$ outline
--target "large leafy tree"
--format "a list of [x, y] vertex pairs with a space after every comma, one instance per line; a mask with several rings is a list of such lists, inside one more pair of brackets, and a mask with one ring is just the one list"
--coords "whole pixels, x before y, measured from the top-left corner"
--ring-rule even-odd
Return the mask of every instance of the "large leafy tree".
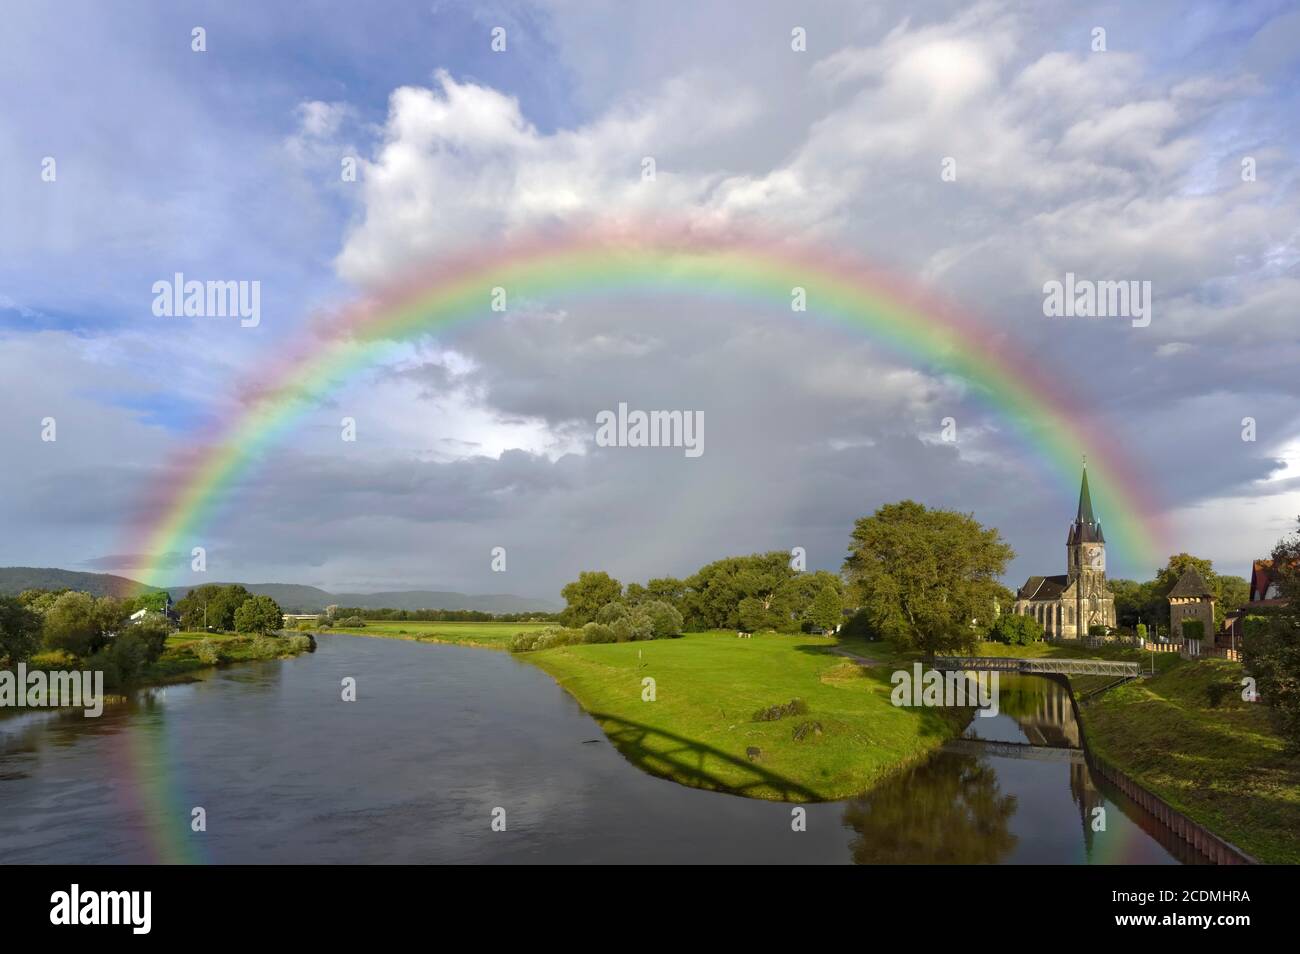
[[182, 627], [187, 630], [203, 631], [205, 624], [210, 629], [218, 631], [233, 631], [235, 627], [235, 615], [239, 608], [251, 595], [246, 588], [237, 584], [206, 584], [189, 591], [175, 606], [175, 610], [180, 614]]
[[1011, 595], [996, 581], [1015, 554], [996, 529], [983, 527], [972, 515], [926, 507], [914, 501], [907, 500], [884, 506], [855, 523], [844, 570], [857, 603], [868, 612], [876, 629], [900, 646], [919, 649], [927, 653], [972, 647], [997, 614], [997, 606], [1008, 604]]
[[827, 582], [814, 598], [806, 614], [809, 621], [815, 626], [829, 633], [835, 631], [843, 621], [843, 600], [840, 591], [834, 584]]
[[62, 650], [80, 657], [90, 656], [106, 644], [108, 635], [104, 623], [113, 621], [117, 614], [112, 608], [101, 608], [98, 601], [91, 594], [80, 592], [66, 592], [57, 598], [44, 615], [43, 634], [45, 645], [51, 649]]
[[597, 614], [606, 604], [621, 601], [623, 590], [622, 584], [603, 571], [582, 571], [577, 580], [566, 585], [561, 591], [567, 605], [561, 616], [565, 626], [578, 627], [596, 619]]
[[8, 597], [0, 597], [0, 659], [12, 665], [26, 660], [39, 648], [41, 638], [42, 616], [23, 604], [18, 598]]
[[1168, 593], [1187, 569], [1195, 569], [1206, 582], [1215, 598], [1215, 619], [1216, 629], [1221, 625], [1225, 615], [1242, 607], [1249, 599], [1249, 585], [1243, 578], [1235, 576], [1221, 576], [1215, 572], [1212, 561], [1183, 552], [1171, 556], [1166, 565], [1158, 571], [1154, 580], [1148, 585], [1144, 585], [1145, 603], [1142, 619], [1168, 625], [1169, 619]]
[[281, 608], [270, 596], [250, 596], [240, 604], [234, 615], [234, 627], [237, 632], [263, 635], [281, 628], [283, 624]]

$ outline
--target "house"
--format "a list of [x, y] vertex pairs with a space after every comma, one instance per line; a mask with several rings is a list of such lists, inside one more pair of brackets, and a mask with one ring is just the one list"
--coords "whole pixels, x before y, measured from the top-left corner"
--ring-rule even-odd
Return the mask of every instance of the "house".
[[1272, 560], [1254, 560], [1252, 565], [1249, 581], [1249, 603], [1244, 607], [1226, 616], [1220, 639], [1232, 648], [1239, 648], [1244, 634], [1244, 619], [1256, 610], [1267, 607], [1279, 607], [1288, 605], [1289, 601], [1281, 595], [1278, 572]]

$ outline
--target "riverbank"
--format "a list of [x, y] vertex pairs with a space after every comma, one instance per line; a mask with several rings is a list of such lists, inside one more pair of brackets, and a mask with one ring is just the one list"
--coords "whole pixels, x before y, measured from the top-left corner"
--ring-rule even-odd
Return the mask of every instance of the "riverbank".
[[506, 651], [508, 640], [517, 633], [538, 631], [553, 627], [552, 623], [452, 622], [422, 621], [368, 621], [365, 627], [334, 627], [319, 632], [325, 633], [336, 632], [350, 635], [397, 639], [417, 642], [456, 645]]
[[[233, 663], [293, 658], [313, 648], [314, 642], [305, 634], [259, 637], [239, 634], [180, 632], [168, 636], [162, 654], [127, 684], [106, 686], [110, 696], [139, 689], [158, 687], [191, 681], [199, 671]], [[38, 653], [27, 664], [28, 671], [41, 670], [50, 671], [80, 669], [85, 664], [75, 657], [58, 651]]]
[[[898, 708], [891, 703], [890, 668], [866, 666], [837, 654], [834, 638], [765, 634], [738, 640], [734, 632], [715, 631], [656, 641], [568, 646], [518, 655], [552, 676], [598, 722], [616, 748], [638, 768], [685, 785], [770, 799], [804, 801], [849, 799], [926, 756], [960, 732], [965, 720], [957, 710]], [[798, 699], [802, 709], [770, 720], [755, 719], [759, 713]]]
[[[1025, 646], [981, 643], [980, 655], [1025, 657], [1098, 658], [1137, 661], [1146, 675], [1142, 680], [1111, 689], [1078, 707], [1090, 749], [1191, 820], [1265, 863], [1300, 864], [1300, 757], [1288, 756], [1262, 705], [1242, 700], [1242, 664], [1214, 658], [1188, 660], [1175, 653], [1151, 653], [1124, 647], [1087, 648], [1041, 642]], [[1110, 677], [1069, 677], [1075, 696], [1115, 681]]]
[[1222, 659], [1184, 660], [1168, 653], [1176, 660], [1157, 676], [1108, 691], [1079, 709], [1091, 748], [1182, 813], [1265, 863], [1300, 864], [1300, 757], [1286, 755], [1282, 741], [1272, 729], [1265, 707], [1241, 700], [1242, 665]]

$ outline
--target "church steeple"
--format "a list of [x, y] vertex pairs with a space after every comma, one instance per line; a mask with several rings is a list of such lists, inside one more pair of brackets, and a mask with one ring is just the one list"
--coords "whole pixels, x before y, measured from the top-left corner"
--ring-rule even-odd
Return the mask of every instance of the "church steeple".
[[1076, 520], [1072, 524], [1066, 545], [1072, 546], [1086, 542], [1105, 543], [1100, 521], [1094, 515], [1088, 482], [1085, 456], [1083, 463], [1081, 485]]
[[1093, 513], [1088, 483], [1085, 457], [1083, 466], [1082, 477], [1076, 523], [1092, 524], [1096, 522]]

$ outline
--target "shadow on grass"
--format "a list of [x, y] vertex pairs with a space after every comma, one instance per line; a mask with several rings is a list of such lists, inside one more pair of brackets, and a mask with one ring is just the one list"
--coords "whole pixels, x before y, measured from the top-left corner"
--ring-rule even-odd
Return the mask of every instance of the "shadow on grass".
[[[777, 794], [783, 801], [819, 801], [821, 797], [802, 785], [766, 769], [759, 764], [691, 739], [650, 726], [605, 713], [592, 713], [617, 749], [628, 758], [651, 772], [691, 786], [740, 794], [768, 791]], [[741, 782], [725, 780], [706, 764], [710, 760], [741, 773]]]

